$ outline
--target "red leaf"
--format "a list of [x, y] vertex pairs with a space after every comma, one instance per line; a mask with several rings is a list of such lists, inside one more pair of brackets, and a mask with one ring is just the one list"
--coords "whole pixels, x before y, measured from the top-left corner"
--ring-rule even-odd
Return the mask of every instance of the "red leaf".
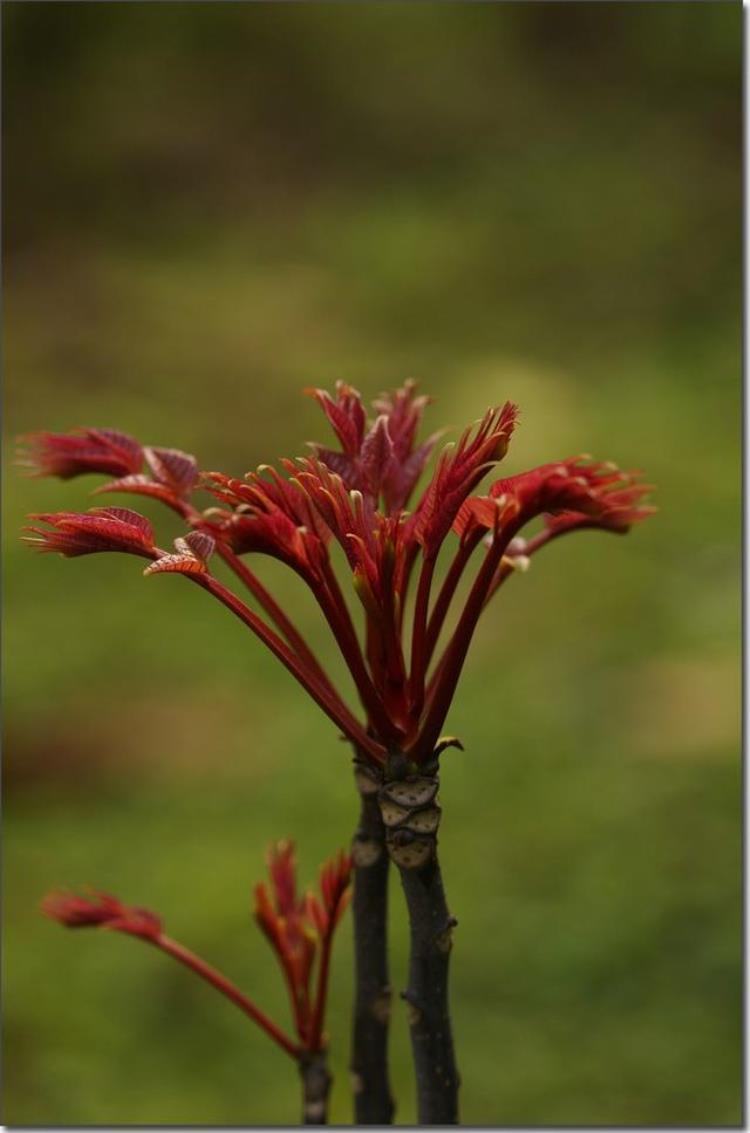
[[201, 532], [195, 531], [184, 537], [178, 537], [174, 542], [175, 552], [161, 555], [144, 570], [145, 576], [161, 573], [178, 573], [192, 575], [207, 574], [207, 560], [213, 552], [215, 545], [214, 538]]
[[425, 408], [431, 401], [430, 397], [414, 395], [418, 384], [412, 379], [408, 379], [401, 388], [383, 393], [372, 403], [377, 412], [386, 416], [396, 458], [399, 463], [406, 461], [412, 452], [418, 428]]
[[394, 459], [386, 476], [383, 485], [386, 508], [391, 514], [405, 507], [433, 450], [435, 445], [442, 435], [442, 432], [436, 432], [401, 463]]
[[176, 449], [153, 447], [147, 447], [144, 451], [146, 460], [156, 480], [172, 489], [178, 494], [182, 496], [189, 494], [194, 487], [198, 479], [198, 467], [195, 457]]
[[114, 896], [102, 892], [92, 891], [90, 898], [60, 891], [47, 895], [41, 903], [41, 912], [69, 928], [101, 927], [145, 938], [155, 939], [161, 934], [163, 926], [159, 917], [151, 911], [138, 907], [126, 906]]
[[95, 489], [94, 494], [101, 494], [111, 492], [118, 492], [138, 494], [157, 499], [170, 504], [178, 497], [174, 489], [154, 480], [143, 474], [137, 474], [107, 482]]
[[91, 428], [78, 430], [68, 433], [35, 432], [20, 438], [21, 444], [19, 463], [29, 469], [33, 474], [54, 476], [65, 479], [88, 473], [100, 473], [120, 477], [139, 472], [143, 462], [143, 451], [141, 445], [133, 438], [116, 430]]
[[90, 508], [90, 514], [107, 518], [136, 528], [150, 544], [153, 543], [153, 529], [149, 520], [139, 513], [131, 509], [119, 507]]
[[50, 525], [48, 529], [34, 525], [27, 528], [33, 535], [25, 540], [42, 552], [58, 552], [69, 557], [107, 551], [118, 551], [150, 557], [154, 550], [153, 530], [148, 520], [140, 514], [124, 508], [95, 508], [86, 513], [65, 512], [36, 514], [29, 517]]
[[514, 498], [520, 507], [518, 528], [540, 514], [559, 516], [560, 522], [556, 524], [549, 520], [547, 524], [558, 532], [577, 526], [595, 526], [624, 531], [634, 522], [652, 513], [653, 509], [638, 507], [639, 501], [652, 490], [651, 486], [637, 482], [638, 473], [624, 472], [611, 462], [596, 462], [581, 456], [551, 463], [494, 483], [489, 491], [492, 496], [502, 494]]
[[296, 908], [296, 868], [294, 843], [289, 840], [283, 840], [270, 847], [268, 854], [268, 866], [274, 890], [277, 911], [282, 916], [288, 915]]
[[364, 440], [360, 455], [359, 464], [368, 492], [377, 500], [380, 494], [382, 484], [387, 474], [394, 455], [394, 447], [388, 429], [388, 422], [385, 415], [379, 416]]
[[203, 532], [197, 531], [193, 531], [184, 537], [183, 541], [193, 555], [205, 563], [211, 557], [215, 549], [215, 540], [209, 535]]
[[316, 458], [337, 475], [341, 477], [342, 481], [349, 487], [361, 487], [358, 472], [358, 464], [344, 453], [337, 452], [314, 443], [313, 448]]
[[489, 411], [474, 429], [466, 430], [457, 444], [444, 450], [432, 479], [418, 505], [415, 533], [427, 556], [434, 556], [453, 524], [463, 503], [492, 465], [504, 457], [517, 417], [517, 408], [507, 401], [502, 407]]
[[143, 573], [147, 576], [163, 573], [178, 573], [190, 575], [207, 574], [207, 569], [205, 563], [191, 555], [174, 554], [170, 553], [162, 556], [147, 567]]
[[336, 400], [333, 400], [326, 390], [318, 389], [309, 389], [304, 391], [316, 400], [325, 413], [346, 454], [353, 457], [358, 455], [363, 441], [366, 422], [366, 416], [359, 392], [343, 382], [336, 382]]

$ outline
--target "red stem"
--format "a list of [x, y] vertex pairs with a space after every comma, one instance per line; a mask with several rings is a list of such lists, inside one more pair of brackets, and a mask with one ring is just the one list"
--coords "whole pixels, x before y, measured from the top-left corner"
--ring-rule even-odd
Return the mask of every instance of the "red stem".
[[455, 631], [441, 661], [424, 723], [410, 750], [415, 751], [426, 757], [433, 749], [448, 711], [474, 631], [498, 565], [513, 533], [504, 533], [501, 539], [496, 526], [493, 542], [487, 553], [470, 592]]
[[[529, 558], [542, 547], [552, 540], [568, 533], [568, 530], [556, 531], [545, 528], [527, 541], [523, 551], [525, 557]], [[500, 568], [495, 577], [485, 600], [485, 607], [504, 581], [515, 572], [511, 566], [505, 567], [501, 561]]]
[[336, 725], [340, 728], [351, 741], [365, 750], [378, 762], [383, 762], [385, 753], [381, 746], [369, 736], [338, 695], [320, 681], [300, 660], [275, 632], [268, 627], [249, 607], [215, 578], [208, 574], [193, 574], [184, 576], [200, 586], [218, 599], [260, 638]]
[[419, 579], [415, 603], [412, 632], [411, 666], [410, 679], [410, 699], [414, 715], [419, 717], [424, 701], [424, 687], [427, 659], [425, 646], [430, 592], [436, 561], [434, 555], [424, 558]]
[[400, 734], [394, 727], [386, 712], [382, 701], [367, 671], [357, 636], [337, 580], [330, 563], [326, 562], [323, 567], [326, 590], [315, 588], [313, 592], [338, 644], [361, 698], [362, 703], [377, 731], [387, 739], [397, 740]]
[[426, 653], [425, 667], [428, 668], [431, 661], [452, 600], [465, 568], [474, 550], [483, 537], [483, 531], [479, 530], [461, 543], [446, 575], [433, 608], [427, 628], [425, 649]]
[[[411, 731], [411, 722], [409, 718], [408, 692], [404, 657], [402, 645], [402, 625], [400, 611], [397, 607], [396, 579], [392, 576], [385, 584], [383, 599], [383, 626], [382, 639], [384, 667], [384, 697], [388, 714], [405, 731]], [[403, 737], [399, 736], [397, 742], [400, 746]]]
[[284, 979], [289, 995], [292, 1014], [297, 1032], [302, 1046], [307, 1050], [307, 1014], [302, 1008], [297, 992], [297, 988], [293, 974], [288, 965], [284, 954], [274, 948]]
[[[568, 532], [554, 532], [543, 530], [527, 542], [522, 553], [528, 558], [552, 539]], [[500, 569], [496, 573], [483, 604], [484, 610], [503, 582], [515, 572], [512, 567], [503, 567], [501, 558]], [[448, 650], [446, 649], [442, 656], [431, 677], [427, 689], [427, 700], [431, 702], [440, 674], [445, 666], [447, 659]], [[442, 596], [442, 591], [435, 606], [433, 618], [436, 613]], [[481, 539], [483, 533], [479, 533], [479, 537], [472, 545], [472, 550]], [[455, 564], [455, 559], [451, 569]]]
[[315, 999], [309, 1036], [309, 1049], [313, 1051], [321, 1049], [328, 984], [333, 937], [333, 930], [330, 928], [322, 943]]
[[195, 528], [211, 535], [216, 540], [216, 551], [248, 589], [302, 660], [313, 670], [321, 681], [329, 686], [333, 692], [333, 687], [327, 675], [299, 632], [255, 574], [242, 561], [229, 546], [217, 537], [210, 527], [204, 524], [201, 512], [191, 504], [175, 496], [167, 505]]
[[143, 937], [152, 942], [158, 949], [177, 960], [211, 985], [225, 996], [254, 1021], [257, 1025], [291, 1057], [299, 1059], [300, 1049], [289, 1036], [220, 972], [212, 967], [178, 942], [163, 934], [153, 938]]
[[449, 649], [446, 648], [442, 655], [433, 672], [428, 683], [426, 697], [428, 711], [433, 699], [436, 687], [438, 683], [441, 673], [445, 666]]
[[329, 678], [302, 636], [257, 577], [228, 546], [220, 541], [217, 544], [217, 551], [237, 577], [243, 582], [279, 629], [302, 661], [312, 669], [321, 681], [333, 688]]
[[394, 584], [399, 596], [399, 634], [403, 627], [403, 622], [410, 582], [419, 549], [417, 543], [408, 543], [404, 553], [404, 560], [402, 568], [397, 574]]

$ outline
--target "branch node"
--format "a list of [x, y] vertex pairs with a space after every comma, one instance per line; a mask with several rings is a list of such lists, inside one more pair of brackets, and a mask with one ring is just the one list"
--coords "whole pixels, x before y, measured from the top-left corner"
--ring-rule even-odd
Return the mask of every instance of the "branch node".
[[424, 837], [417, 835], [406, 829], [398, 829], [388, 833], [387, 842], [388, 850], [391, 858], [398, 867], [405, 870], [418, 870], [426, 866], [433, 856], [435, 851], [435, 844], [434, 837]]
[[458, 925], [457, 919], [451, 915], [448, 918], [444, 926], [435, 936], [435, 947], [442, 953], [446, 954], [450, 952], [452, 948], [452, 929]]
[[382, 854], [382, 845], [378, 842], [372, 839], [355, 836], [352, 846], [352, 858], [356, 868], [366, 868], [376, 863], [380, 858]]
[[406, 1003], [407, 1009], [407, 1016], [408, 1022], [411, 1027], [415, 1026], [421, 1021], [423, 1013], [418, 998], [414, 992], [409, 989], [405, 989], [400, 994], [400, 998]]
[[382, 990], [373, 1000], [371, 1004], [371, 1011], [376, 1020], [384, 1025], [389, 1022], [391, 1011], [391, 1002], [392, 994], [390, 986], [386, 986]]
[[364, 764], [358, 759], [354, 759], [354, 776], [357, 789], [362, 796], [374, 795], [378, 793], [381, 783], [377, 772]]

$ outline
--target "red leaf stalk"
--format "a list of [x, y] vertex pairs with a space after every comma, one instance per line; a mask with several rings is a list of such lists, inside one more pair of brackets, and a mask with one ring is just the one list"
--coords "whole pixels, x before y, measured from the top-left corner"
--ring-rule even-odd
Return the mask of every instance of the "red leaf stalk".
[[68, 927], [96, 926], [138, 937], [175, 959], [199, 976], [232, 1002], [251, 1019], [283, 1050], [296, 1060], [299, 1056], [300, 1048], [265, 1012], [246, 996], [225, 976], [175, 940], [164, 934], [160, 919], [148, 910], [127, 906], [108, 894], [95, 892], [88, 898], [58, 891], [47, 896], [41, 906], [43, 913]]

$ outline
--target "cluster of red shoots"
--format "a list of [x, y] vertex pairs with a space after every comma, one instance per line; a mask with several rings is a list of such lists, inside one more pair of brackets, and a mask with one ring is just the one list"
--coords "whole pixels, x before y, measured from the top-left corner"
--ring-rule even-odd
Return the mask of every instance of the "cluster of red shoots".
[[131, 935], [150, 943], [188, 968], [228, 998], [294, 1059], [326, 1047], [324, 1027], [330, 959], [334, 933], [350, 897], [351, 858], [341, 851], [322, 866], [319, 879], [320, 897], [310, 891], [298, 897], [293, 843], [281, 841], [269, 851], [270, 889], [262, 882], [255, 889], [255, 917], [277, 956], [290, 994], [296, 1037], [290, 1035], [221, 973], [165, 933], [159, 916], [143, 908], [128, 906], [109, 894], [93, 891], [87, 897], [59, 891], [48, 895], [41, 904], [43, 913], [70, 928], [94, 926]]
[[[151, 560], [145, 574], [180, 573], [215, 596], [265, 643], [363, 755], [381, 766], [394, 751], [420, 765], [441, 747], [440, 735], [480, 614], [499, 587], [544, 545], [569, 531], [595, 528], [620, 534], [655, 510], [643, 503], [650, 488], [635, 474], [579, 455], [494, 482], [484, 494], [474, 494], [483, 479], [505, 455], [518, 417], [511, 402], [492, 410], [440, 454], [430, 480], [415, 503], [409, 504], [439, 435], [418, 443], [417, 433], [428, 398], [417, 395], [413, 381], [373, 402], [374, 418], [369, 421], [359, 393], [340, 382], [333, 396], [320, 389], [309, 391], [322, 408], [340, 444], [338, 450], [313, 444], [312, 455], [260, 468], [240, 479], [216, 472], [200, 472], [194, 457], [177, 450], [146, 446], [112, 429], [83, 429], [67, 434], [37, 433], [25, 438], [24, 460], [34, 473], [68, 478], [90, 472], [113, 477], [96, 492], [122, 492], [158, 498], [181, 516], [190, 530], [168, 552], [156, 546], [152, 524], [137, 512], [117, 507], [34, 515], [28, 541], [40, 549], [74, 556], [103, 551], [127, 552]], [[288, 565], [309, 587], [328, 624], [358, 692], [363, 714], [354, 714], [302, 636], [244, 559], [253, 554], [269, 555]], [[331, 561], [334, 544], [341, 548], [363, 610], [364, 632], [357, 632]], [[209, 564], [213, 554], [222, 559], [255, 600], [254, 609], [217, 578]], [[456, 600], [459, 584], [475, 551], [483, 556], [462, 604]], [[192, 500], [199, 489], [213, 494], [219, 505], [201, 511]], [[450, 547], [447, 568], [437, 579], [438, 556]], [[538, 529], [527, 539], [521, 532], [538, 518]], [[406, 613], [411, 584], [416, 594]]]

